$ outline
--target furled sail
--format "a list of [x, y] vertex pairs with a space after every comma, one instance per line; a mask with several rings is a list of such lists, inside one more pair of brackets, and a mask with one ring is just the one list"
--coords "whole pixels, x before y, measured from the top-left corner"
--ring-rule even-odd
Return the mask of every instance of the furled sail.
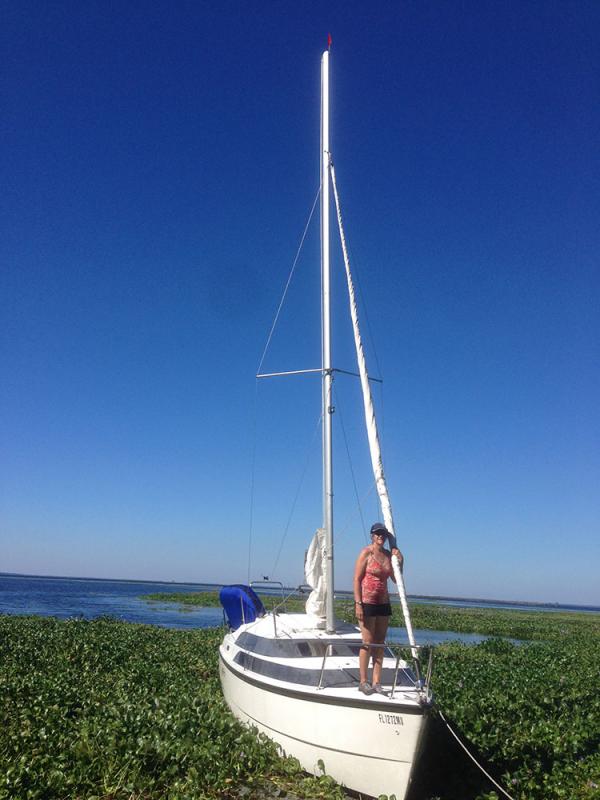
[[326, 613], [326, 581], [325, 577], [326, 569], [326, 551], [325, 532], [324, 528], [319, 528], [315, 533], [307, 551], [305, 559], [305, 581], [312, 589], [305, 605], [306, 613], [324, 620]]
[[[350, 304], [350, 309], [355, 341], [356, 352], [362, 389], [366, 424], [372, 465], [385, 526], [392, 536], [395, 545], [395, 532], [391, 505], [384, 472], [379, 439], [370, 384], [358, 321], [358, 314], [354, 288], [346, 245], [333, 163], [329, 162], [342, 249], [346, 273]], [[406, 596], [403, 578], [397, 556], [392, 556], [392, 562], [409, 641], [413, 656], [417, 659], [417, 652]]]

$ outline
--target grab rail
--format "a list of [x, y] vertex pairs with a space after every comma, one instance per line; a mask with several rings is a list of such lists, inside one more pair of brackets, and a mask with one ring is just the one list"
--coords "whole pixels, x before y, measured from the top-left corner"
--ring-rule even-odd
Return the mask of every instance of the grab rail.
[[[421, 676], [420, 660], [419, 655], [424, 646], [415, 644], [414, 648], [417, 652], [417, 656], [412, 658], [416, 678], [415, 687], [420, 693], [421, 702], [427, 704], [431, 701], [432, 695], [430, 685], [433, 662], [433, 647], [429, 646], [429, 653], [427, 670], [424, 681]], [[323, 678], [327, 659], [333, 654], [334, 643], [329, 642], [326, 647], [322, 662], [317, 689], [319, 690], [323, 689]], [[410, 647], [412, 653], [413, 648], [409, 645], [398, 645], [398, 643], [385, 643], [375, 643], [369, 644], [361, 643], [361, 648], [372, 649], [383, 649], [387, 648], [393, 651], [393, 648]], [[399, 652], [396, 657], [396, 662], [392, 687], [390, 697], [393, 698], [398, 684], [398, 676], [400, 668], [400, 662], [405, 660], [402, 656], [402, 652]]]
[[271, 587], [279, 587], [281, 591], [282, 600], [284, 597], [284, 584], [280, 581], [273, 581], [266, 579], [265, 580], [253, 581], [250, 582], [250, 587], [253, 588], [256, 586]]

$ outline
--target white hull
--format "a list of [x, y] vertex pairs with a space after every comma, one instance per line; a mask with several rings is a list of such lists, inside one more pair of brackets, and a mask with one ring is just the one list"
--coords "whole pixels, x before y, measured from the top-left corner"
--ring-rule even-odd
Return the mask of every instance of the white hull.
[[[220, 676], [226, 702], [238, 720], [254, 727], [280, 745], [284, 753], [296, 757], [306, 771], [318, 775], [324, 772], [349, 789], [373, 796], [394, 794], [398, 800], [405, 797], [423, 737], [428, 709], [418, 688], [396, 690], [394, 698], [378, 695], [366, 697], [358, 692], [358, 682], [350, 681], [348, 685], [321, 689], [314, 685], [299, 685], [262, 675], [235, 663], [236, 640], [240, 632], [261, 628], [261, 633], [274, 628], [268, 618], [244, 626], [226, 637], [220, 651]], [[328, 673], [348, 671], [349, 667], [357, 667], [357, 659], [330, 657], [326, 660]], [[307, 657], [302, 666], [319, 674], [323, 657]], [[315, 640], [349, 642], [348, 633], [337, 637], [327, 636], [322, 632], [315, 632]], [[281, 664], [284, 669], [293, 659], [271, 658], [270, 664]], [[396, 662], [390, 658], [386, 667], [393, 668]], [[285, 623], [283, 617], [278, 617], [278, 627]], [[289, 640], [289, 631], [282, 634]], [[356, 630], [352, 635], [356, 642]]]

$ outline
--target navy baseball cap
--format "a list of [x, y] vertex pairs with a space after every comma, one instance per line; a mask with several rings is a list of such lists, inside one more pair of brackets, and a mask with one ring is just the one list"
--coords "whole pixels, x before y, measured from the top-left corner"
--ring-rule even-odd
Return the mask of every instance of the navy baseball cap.
[[380, 522], [375, 522], [372, 526], [370, 531], [371, 535], [383, 533], [387, 536], [389, 533], [384, 524]]

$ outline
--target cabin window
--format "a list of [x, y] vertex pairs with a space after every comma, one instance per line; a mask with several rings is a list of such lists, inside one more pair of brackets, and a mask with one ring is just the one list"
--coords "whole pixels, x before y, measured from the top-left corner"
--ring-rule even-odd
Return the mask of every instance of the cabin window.
[[[275, 639], [260, 637], [248, 632], [244, 632], [237, 639], [237, 645], [252, 654], [281, 658], [324, 657], [328, 643], [326, 640], [303, 640]], [[334, 657], [358, 658], [360, 647], [360, 642], [342, 642], [334, 642], [330, 655]], [[392, 652], [386, 648], [385, 656], [393, 657]]]
[[[321, 668], [310, 669], [264, 660], [246, 652], [241, 651], [236, 654], [234, 661], [243, 668], [260, 675], [274, 679], [304, 686], [318, 686], [321, 675]], [[358, 685], [359, 680], [358, 661], [356, 668], [341, 668], [325, 669], [321, 686], [331, 688], [340, 688]], [[396, 684], [398, 688], [413, 688], [415, 684], [415, 677], [410, 669], [399, 669]], [[389, 686], [393, 683], [395, 670], [391, 668], [384, 668], [382, 672], [382, 683]]]

